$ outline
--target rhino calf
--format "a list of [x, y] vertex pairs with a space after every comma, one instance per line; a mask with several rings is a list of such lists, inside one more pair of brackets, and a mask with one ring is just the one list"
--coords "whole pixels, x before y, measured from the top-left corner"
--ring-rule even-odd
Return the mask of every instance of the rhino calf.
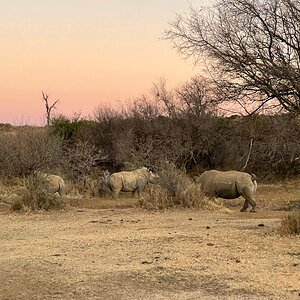
[[250, 175], [250, 174], [244, 172], [234, 171], [225, 171], [225, 172], [214, 170], [210, 170], [202, 173], [198, 179], [197, 178], [197, 183], [200, 184], [201, 189], [206, 196], [213, 197], [218, 197], [226, 199], [232, 199], [237, 198], [242, 195], [245, 199], [243, 207], [241, 210], [243, 212], [247, 211], [250, 203], [252, 209], [249, 211], [254, 212], [256, 211], [256, 203], [253, 196], [257, 188], [257, 183], [255, 174]]
[[55, 194], [57, 193], [61, 197], [65, 190], [65, 183], [63, 179], [60, 176], [56, 175], [48, 174], [38, 171], [34, 171], [34, 176], [36, 176], [36, 178], [42, 180], [46, 185], [46, 190], [51, 193]]
[[108, 185], [113, 194], [113, 198], [117, 199], [120, 191], [127, 192], [132, 192], [132, 196], [137, 192], [138, 196], [141, 197], [141, 193], [147, 183], [155, 183], [158, 177], [158, 176], [154, 174], [146, 167], [142, 167], [133, 171], [123, 171], [111, 174], [108, 180]]

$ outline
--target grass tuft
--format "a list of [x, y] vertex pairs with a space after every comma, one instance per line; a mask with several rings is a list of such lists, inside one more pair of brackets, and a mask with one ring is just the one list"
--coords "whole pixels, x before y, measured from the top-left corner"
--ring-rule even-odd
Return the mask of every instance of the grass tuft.
[[280, 230], [283, 235], [299, 235], [300, 233], [300, 211], [296, 211], [298, 212], [293, 212], [288, 214], [288, 216], [282, 219], [281, 224]]
[[211, 206], [211, 201], [204, 197], [204, 196], [200, 189], [200, 186], [195, 183], [190, 177], [181, 171], [177, 169], [174, 165], [170, 164], [166, 164], [162, 170], [159, 175], [159, 185], [150, 193], [150, 197], [144, 199], [140, 199], [139, 204], [140, 202], [141, 207], [152, 210], [161, 210], [170, 208], [175, 207], [196, 208], [200, 208], [204, 210], [215, 210], [220, 208], [221, 206], [215, 203]]
[[24, 181], [26, 187], [21, 194], [16, 196], [12, 203], [11, 208], [14, 211], [20, 211], [29, 209], [30, 210], [37, 210], [41, 209], [44, 210], [57, 209], [61, 209], [65, 207], [65, 203], [59, 195], [52, 193], [48, 191], [48, 183], [42, 178], [38, 178], [35, 176], [28, 176]]

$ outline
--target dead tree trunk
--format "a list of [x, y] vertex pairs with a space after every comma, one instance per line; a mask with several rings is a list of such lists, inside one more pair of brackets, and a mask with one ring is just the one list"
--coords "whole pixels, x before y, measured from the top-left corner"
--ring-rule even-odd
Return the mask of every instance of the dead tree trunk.
[[48, 126], [50, 125], [51, 117], [51, 112], [54, 107], [55, 109], [55, 105], [60, 101], [58, 100], [56, 100], [51, 106], [49, 103], [49, 95], [46, 93], [42, 92], [42, 95], [45, 102], [46, 113], [46, 117], [47, 125]]

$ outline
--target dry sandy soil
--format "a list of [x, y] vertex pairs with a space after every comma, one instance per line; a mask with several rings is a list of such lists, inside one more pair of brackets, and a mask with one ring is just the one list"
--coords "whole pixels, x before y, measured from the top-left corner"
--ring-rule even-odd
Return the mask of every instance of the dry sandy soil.
[[287, 214], [286, 208], [300, 198], [299, 183], [268, 185], [261, 186], [257, 197], [258, 213], [240, 213], [241, 201], [232, 202], [225, 210], [203, 211], [188, 209], [176, 209], [163, 212], [154, 212], [138, 209], [136, 199], [121, 198], [118, 202], [110, 199], [75, 199], [69, 201], [73, 208], [65, 211], [26, 213], [19, 214], [8, 211], [5, 205], [0, 205], [0, 239], [1, 243], [0, 270], [0, 299], [249, 299], [300, 299], [300, 236], [280, 236], [279, 231], [281, 218]]

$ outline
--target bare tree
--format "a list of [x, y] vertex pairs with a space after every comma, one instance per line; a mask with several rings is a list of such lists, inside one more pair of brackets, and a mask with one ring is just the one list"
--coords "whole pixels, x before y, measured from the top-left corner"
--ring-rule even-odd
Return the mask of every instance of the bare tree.
[[217, 88], [214, 81], [199, 75], [193, 77], [188, 81], [178, 86], [177, 88], [169, 90], [166, 84], [166, 80], [162, 79], [153, 85], [152, 92], [153, 93], [155, 102], [159, 103], [161, 104], [160, 109], [161, 113], [166, 115], [172, 118], [187, 115], [198, 118], [204, 115], [215, 111], [220, 99], [216, 94]]
[[213, 81], [206, 78], [202, 76], [198, 75], [193, 77], [188, 81], [178, 87], [175, 91], [176, 96], [179, 102], [183, 108], [184, 113], [197, 118], [200, 118], [205, 115], [214, 112], [219, 102], [219, 98], [216, 94], [216, 88]]
[[171, 118], [176, 116], [180, 110], [180, 108], [174, 96], [174, 92], [173, 91], [168, 89], [167, 86], [167, 82], [165, 78], [161, 78], [158, 82], [153, 84], [152, 93], [154, 97], [154, 100], [162, 106], [162, 115], [165, 115], [171, 117]]
[[192, 6], [187, 14], [179, 15], [170, 24], [170, 28], [165, 33], [165, 37], [173, 42], [176, 49], [186, 57], [194, 57], [197, 63], [205, 60], [218, 77], [222, 91], [223, 99], [233, 99], [242, 106], [246, 113], [251, 114], [263, 109], [278, 108], [299, 114], [300, 110], [300, 0], [220, 0], [211, 8], [194, 9]]
[[60, 100], [56, 100], [52, 105], [50, 104], [49, 103], [49, 96], [46, 92], [45, 94], [42, 90], [42, 95], [45, 102], [46, 114], [47, 126], [51, 125], [50, 124], [51, 118], [51, 113], [53, 108], [55, 108], [55, 106], [59, 101]]

